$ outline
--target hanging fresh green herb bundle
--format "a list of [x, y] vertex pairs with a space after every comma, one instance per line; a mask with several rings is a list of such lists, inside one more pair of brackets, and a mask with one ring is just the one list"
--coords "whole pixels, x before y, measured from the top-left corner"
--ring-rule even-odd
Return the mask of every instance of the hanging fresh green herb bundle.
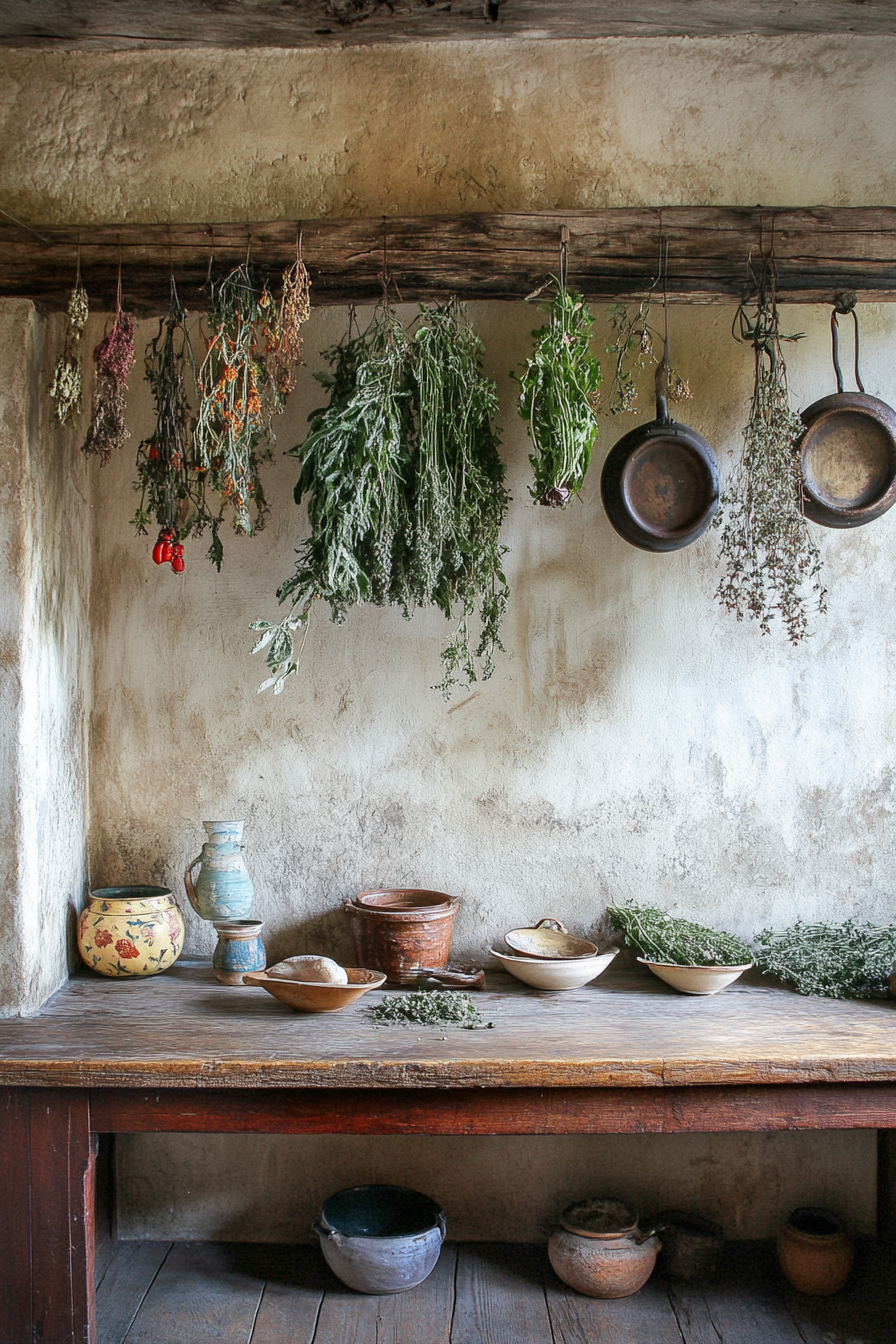
[[85, 454], [99, 456], [102, 465], [107, 465], [115, 451], [121, 449], [130, 435], [125, 422], [127, 378], [135, 362], [133, 317], [122, 310], [121, 278], [119, 273], [116, 313], [101, 342], [94, 350], [95, 371], [90, 424], [82, 449]]
[[521, 375], [511, 374], [520, 384], [519, 413], [525, 421], [535, 450], [529, 459], [535, 473], [531, 496], [543, 505], [562, 508], [583, 485], [597, 431], [596, 411], [599, 403], [600, 365], [590, 350], [593, 318], [583, 296], [570, 294], [563, 283], [555, 280], [556, 294], [552, 303], [540, 309], [549, 314], [548, 324], [532, 333], [537, 344]]
[[792, 983], [799, 993], [842, 999], [870, 998], [886, 993], [888, 977], [896, 971], [896, 925], [877, 927], [848, 920], [841, 925], [807, 924], [800, 921], [783, 930], [765, 929], [757, 936], [755, 958], [760, 970]]
[[[350, 607], [363, 603], [398, 604], [409, 618], [417, 607], [433, 605], [460, 624], [443, 656], [445, 694], [463, 678], [489, 677], [507, 597], [498, 534], [509, 501], [503, 483], [504, 470], [490, 418], [496, 406], [494, 385], [481, 375], [481, 347], [458, 304], [421, 312], [420, 325], [412, 338], [386, 303], [380, 305], [368, 330], [323, 353], [333, 373], [317, 376], [330, 392], [329, 406], [312, 414], [309, 438], [292, 452], [303, 460], [295, 495], [297, 503], [307, 498], [310, 533], [299, 549], [295, 574], [278, 589], [278, 600], [291, 602], [289, 616], [278, 624], [257, 620], [255, 652], [266, 648], [270, 676], [259, 689], [280, 690], [299, 664], [293, 641], [299, 628], [305, 633], [314, 600], [328, 601], [333, 619], [340, 623]], [[478, 608], [479, 639], [473, 629]]]
[[81, 282], [79, 266], [74, 287], [67, 306], [67, 323], [62, 352], [55, 366], [49, 395], [53, 403], [55, 416], [58, 423], [69, 428], [76, 428], [81, 414], [83, 385], [81, 343], [89, 312], [87, 293]]
[[820, 580], [821, 560], [801, 507], [802, 489], [798, 444], [805, 427], [790, 407], [781, 342], [801, 340], [803, 333], [786, 336], [780, 333], [773, 262], [765, 258], [755, 280], [758, 296], [749, 313], [742, 303], [735, 317], [735, 338], [753, 346], [755, 366], [754, 389], [742, 456], [723, 495], [714, 526], [722, 527], [720, 551], [725, 570], [716, 593], [721, 603], [741, 620], [747, 615], [758, 620], [762, 634], [769, 633], [771, 620], [777, 612], [791, 643], [798, 644], [809, 632], [810, 607], [825, 611], [825, 593]]
[[[479, 677], [486, 680], [492, 673], [495, 650], [500, 648], [500, 628], [507, 604], [507, 586], [501, 559], [506, 550], [497, 540], [510, 500], [504, 486], [505, 471], [491, 419], [498, 410], [495, 384], [481, 373], [483, 346], [467, 322], [463, 307], [455, 301], [426, 313], [414, 337], [412, 372], [415, 395], [417, 438], [412, 487], [412, 521], [398, 595], [408, 615], [414, 606], [436, 605], [446, 618], [459, 620], [452, 641], [442, 652], [444, 679], [439, 688], [447, 698], [455, 686], [468, 685]], [[478, 615], [479, 641], [473, 629]]]
[[162, 528], [152, 554], [156, 564], [170, 563], [175, 573], [184, 572], [183, 543], [188, 536], [201, 536], [208, 527], [212, 535], [209, 557], [220, 570], [223, 551], [218, 532], [224, 514], [210, 510], [205, 491], [206, 472], [194, 462], [193, 421], [187, 389], [187, 379], [196, 380], [195, 362], [186, 324], [186, 317], [173, 284], [168, 315], [161, 320], [156, 337], [146, 346], [145, 376], [151, 390], [157, 419], [152, 435], [138, 446], [136, 490], [141, 492], [141, 502], [131, 521], [139, 534], [145, 534], [153, 521]]
[[194, 433], [194, 449], [198, 466], [207, 473], [206, 488], [222, 496], [222, 509], [231, 509], [233, 529], [248, 534], [261, 528], [267, 506], [259, 474], [260, 463], [270, 458], [271, 417], [283, 407], [284, 395], [268, 368], [267, 355], [280, 344], [279, 313], [268, 289], [257, 283], [246, 265], [242, 265], [213, 287], [207, 352], [197, 377], [200, 399]]
[[735, 936], [675, 917], [658, 909], [629, 903], [624, 905], [607, 907], [613, 927], [625, 933], [627, 945], [636, 948], [646, 960], [684, 966], [743, 966], [752, 963], [752, 955], [747, 945]]

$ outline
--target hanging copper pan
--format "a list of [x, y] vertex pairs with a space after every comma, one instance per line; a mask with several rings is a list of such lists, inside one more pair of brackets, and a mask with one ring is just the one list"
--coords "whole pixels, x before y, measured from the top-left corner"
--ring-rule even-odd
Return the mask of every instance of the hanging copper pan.
[[[832, 352], [838, 392], [815, 402], [800, 414], [807, 428], [801, 443], [801, 468], [803, 483], [803, 513], [811, 520], [826, 527], [851, 528], [873, 521], [887, 511], [896, 501], [896, 411], [881, 400], [865, 393], [859, 372], [859, 336], [854, 294], [839, 295], [831, 316]], [[855, 332], [855, 377], [859, 392], [845, 394], [838, 356], [838, 313], [853, 316]]]
[[615, 529], [629, 544], [654, 553], [678, 550], [697, 540], [710, 524], [719, 502], [718, 469], [711, 446], [698, 432], [671, 419], [668, 413], [668, 352], [666, 348], [656, 374], [656, 419], [632, 430], [614, 445], [605, 462], [601, 482], [602, 499], [608, 518]]

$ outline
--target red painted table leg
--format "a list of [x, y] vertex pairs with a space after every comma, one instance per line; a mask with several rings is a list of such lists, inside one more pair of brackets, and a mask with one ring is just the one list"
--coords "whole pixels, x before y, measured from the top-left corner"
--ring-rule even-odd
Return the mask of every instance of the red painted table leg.
[[0, 1090], [0, 1215], [4, 1232], [4, 1254], [0, 1261], [0, 1319], [4, 1344], [93, 1344], [96, 1338], [93, 1251], [93, 1224], [95, 1160], [90, 1131], [88, 1094], [74, 1090], [4, 1088]]

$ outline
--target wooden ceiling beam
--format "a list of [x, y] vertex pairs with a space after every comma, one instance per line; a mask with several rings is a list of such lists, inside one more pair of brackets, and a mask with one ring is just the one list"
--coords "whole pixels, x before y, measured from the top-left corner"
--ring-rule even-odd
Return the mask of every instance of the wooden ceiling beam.
[[0, 46], [102, 50], [191, 47], [234, 48], [277, 47], [293, 48], [391, 44], [420, 41], [520, 38], [596, 38], [626, 36], [718, 36], [736, 34], [833, 33], [896, 34], [895, 0], [683, 0], [642, 0], [636, 5], [621, 5], [612, 0], [114, 0], [0, 0]]
[[[303, 226], [303, 254], [313, 279], [312, 299], [316, 306], [375, 302], [380, 296], [385, 241], [388, 266], [403, 301], [432, 301], [456, 295], [468, 300], [522, 300], [557, 270], [559, 233], [563, 223], [570, 227], [569, 284], [598, 302], [643, 295], [656, 274], [660, 237], [669, 244], [668, 294], [676, 302], [702, 303], [729, 302], [742, 296], [749, 252], [773, 237], [782, 301], [831, 303], [836, 292], [854, 289], [862, 300], [896, 301], [896, 208], [753, 209], [733, 207], [663, 207], [515, 214], [306, 221]], [[247, 258], [275, 279], [295, 257], [297, 221], [238, 224], [136, 224], [26, 228], [5, 218], [0, 224], [0, 295], [26, 297], [48, 310], [64, 309], [73, 283], [79, 244], [84, 282], [95, 310], [113, 306], [120, 253], [126, 306], [139, 314], [167, 309], [172, 269], [182, 301], [192, 311], [208, 307], [208, 274], [220, 275]]]

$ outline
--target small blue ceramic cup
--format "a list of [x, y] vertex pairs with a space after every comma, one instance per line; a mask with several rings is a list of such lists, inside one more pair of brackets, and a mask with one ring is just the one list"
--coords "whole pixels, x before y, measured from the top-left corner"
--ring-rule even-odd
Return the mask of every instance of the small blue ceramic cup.
[[243, 986], [243, 973], [263, 971], [266, 965], [266, 953], [261, 936], [263, 921], [248, 919], [236, 919], [213, 923], [219, 937], [213, 958], [214, 975], [222, 984]]

